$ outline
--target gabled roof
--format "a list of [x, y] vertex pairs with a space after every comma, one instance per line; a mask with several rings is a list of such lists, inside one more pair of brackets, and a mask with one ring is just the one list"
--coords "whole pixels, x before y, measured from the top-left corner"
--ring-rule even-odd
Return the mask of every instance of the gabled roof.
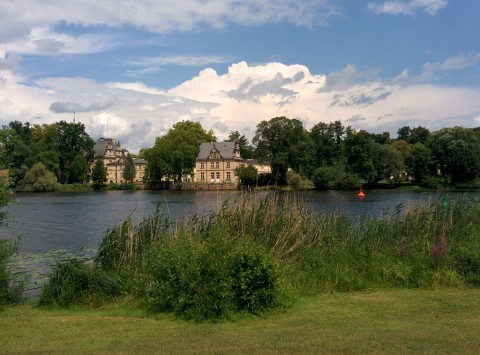
[[200, 143], [197, 159], [202, 160], [207, 160], [213, 150], [216, 149], [222, 157], [224, 159], [235, 159], [235, 142], [231, 141], [227, 142], [214, 142]]

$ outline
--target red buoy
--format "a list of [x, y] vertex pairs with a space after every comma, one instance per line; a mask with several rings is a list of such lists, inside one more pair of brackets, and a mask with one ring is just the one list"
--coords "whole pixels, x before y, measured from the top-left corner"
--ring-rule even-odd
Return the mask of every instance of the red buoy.
[[361, 187], [360, 190], [358, 194], [358, 197], [362, 198], [365, 197], [365, 193], [363, 191]]

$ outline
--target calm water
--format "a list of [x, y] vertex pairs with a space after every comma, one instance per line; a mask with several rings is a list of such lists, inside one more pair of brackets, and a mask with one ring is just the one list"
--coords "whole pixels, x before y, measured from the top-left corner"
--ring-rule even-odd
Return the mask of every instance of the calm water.
[[[15, 262], [15, 266], [31, 277], [28, 292], [36, 294], [50, 271], [50, 266], [58, 260], [74, 255], [86, 259], [92, 259], [101, 240], [109, 228], [120, 225], [130, 214], [137, 221], [155, 212], [157, 205], [162, 203], [164, 211], [173, 219], [180, 220], [194, 214], [203, 214], [220, 207], [225, 200], [235, 198], [239, 192], [229, 191], [176, 192], [172, 191], [112, 191], [108, 192], [20, 194], [17, 195], [16, 203], [7, 208], [11, 216], [8, 222], [8, 227], [0, 228], [0, 238], [11, 237], [20, 237], [19, 256]], [[301, 193], [299, 197], [315, 212], [341, 211], [355, 216], [360, 215], [380, 216], [386, 210], [393, 211], [404, 206], [421, 202], [428, 202], [440, 198], [441, 194], [412, 191], [385, 191], [366, 191], [367, 196], [361, 200], [356, 196], [357, 192], [334, 191]], [[470, 192], [466, 194], [468, 198], [480, 197], [480, 192]], [[449, 194], [449, 198], [458, 197], [459, 194]]]

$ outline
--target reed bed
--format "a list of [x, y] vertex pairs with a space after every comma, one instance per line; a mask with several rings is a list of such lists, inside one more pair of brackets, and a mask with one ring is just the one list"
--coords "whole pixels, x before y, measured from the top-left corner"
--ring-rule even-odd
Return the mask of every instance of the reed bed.
[[282, 194], [274, 192], [265, 196], [245, 194], [235, 199], [226, 201], [221, 207], [203, 216], [194, 216], [180, 223], [173, 223], [160, 205], [155, 214], [138, 223], [129, 218], [120, 227], [109, 230], [102, 242], [95, 262], [96, 267], [122, 275], [127, 292], [155, 311], [172, 312], [198, 320], [217, 318], [236, 312], [260, 313], [298, 295], [315, 295], [323, 292], [352, 291], [376, 288], [423, 288], [480, 286], [480, 202], [470, 201], [441, 199], [422, 204], [398, 207], [390, 214], [387, 210], [380, 218], [352, 216], [337, 212], [325, 213], [313, 213], [293, 194]]

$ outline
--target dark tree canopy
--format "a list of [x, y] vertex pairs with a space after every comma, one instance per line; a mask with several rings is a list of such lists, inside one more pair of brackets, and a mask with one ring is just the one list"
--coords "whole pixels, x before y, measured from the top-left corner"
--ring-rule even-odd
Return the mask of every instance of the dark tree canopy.
[[132, 183], [135, 177], [136, 173], [134, 160], [132, 156], [133, 155], [128, 154], [125, 159], [124, 169], [123, 173], [123, 177], [127, 182]]
[[176, 181], [180, 180], [182, 176], [192, 174], [198, 151], [199, 141], [212, 142], [217, 141], [212, 130], [206, 131], [199, 122], [186, 121], [182, 121], [175, 124], [166, 135], [157, 138], [154, 147], [143, 152], [144, 155], [149, 162], [147, 170], [147, 180], [151, 183], [159, 182], [165, 176], [171, 177]]
[[270, 162], [272, 168], [272, 172], [275, 177], [277, 185], [286, 183], [286, 174], [289, 168], [298, 169], [302, 160], [302, 156], [305, 152], [305, 146], [307, 134], [304, 129], [302, 123], [296, 119], [291, 119], [284, 117], [277, 117], [267, 121], [262, 121], [257, 126], [256, 134], [253, 139], [253, 143], [256, 147], [255, 155], [261, 160]]

